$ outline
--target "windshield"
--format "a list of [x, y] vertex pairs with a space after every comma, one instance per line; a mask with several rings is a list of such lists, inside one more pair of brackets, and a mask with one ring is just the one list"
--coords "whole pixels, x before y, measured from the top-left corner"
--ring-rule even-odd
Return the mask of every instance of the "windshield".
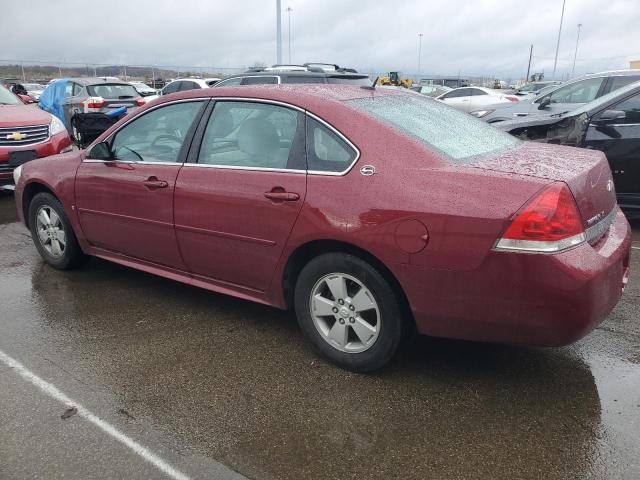
[[440, 152], [456, 163], [462, 163], [466, 160], [481, 155], [485, 155], [516, 146], [520, 143], [517, 139], [476, 118], [427, 97], [412, 95], [387, 95], [350, 100], [346, 102], [359, 109], [394, 127], [427, 146]]
[[0, 104], [9, 105], [18, 105], [22, 103], [16, 96], [0, 84]]
[[640, 81], [628, 85], [605, 95], [591, 102], [587, 103], [576, 109], [571, 111], [566, 115], [571, 116], [577, 116], [590, 111], [599, 109], [599, 107], [603, 106], [613, 99], [624, 96], [627, 93], [640, 87]]
[[100, 84], [87, 87], [91, 96], [97, 96], [106, 99], [116, 99], [133, 98], [139, 96], [133, 86], [126, 84]]

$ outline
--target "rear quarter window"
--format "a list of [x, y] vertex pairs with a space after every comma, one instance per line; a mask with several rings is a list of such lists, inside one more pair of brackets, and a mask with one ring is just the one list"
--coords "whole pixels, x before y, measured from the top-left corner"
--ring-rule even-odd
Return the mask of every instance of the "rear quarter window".
[[340, 173], [345, 172], [353, 163], [357, 157], [358, 152], [336, 133], [315, 119], [308, 117], [306, 122], [307, 128], [306, 136], [307, 142], [307, 167], [309, 171]]

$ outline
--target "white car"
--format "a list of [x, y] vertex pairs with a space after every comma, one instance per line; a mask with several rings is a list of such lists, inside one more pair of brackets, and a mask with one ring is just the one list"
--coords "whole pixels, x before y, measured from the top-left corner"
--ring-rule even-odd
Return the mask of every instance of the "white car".
[[481, 87], [470, 86], [472, 87], [463, 87], [454, 89], [435, 98], [436, 99], [466, 113], [480, 109], [486, 106], [501, 103], [518, 102], [518, 97], [512, 94], [507, 94], [497, 90]]
[[207, 78], [189, 77], [187, 78], [178, 78], [165, 85], [158, 93], [158, 95], [154, 95], [144, 98], [147, 103], [159, 96], [178, 92], [196, 89], [209, 88], [221, 79], [216, 77]]

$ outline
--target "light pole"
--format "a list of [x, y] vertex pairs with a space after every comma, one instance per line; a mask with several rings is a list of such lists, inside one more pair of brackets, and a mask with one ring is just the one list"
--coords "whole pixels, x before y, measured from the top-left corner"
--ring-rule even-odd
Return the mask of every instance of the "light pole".
[[554, 67], [553, 71], [552, 80], [555, 80], [557, 63], [558, 56], [559, 50], [560, 40], [562, 28], [563, 20], [564, 13], [566, 0], [563, 0], [562, 10], [559, 29], [557, 41], [556, 54], [555, 53]]
[[277, 18], [276, 17], [277, 25], [277, 31], [276, 35], [277, 35], [276, 41], [277, 45], [277, 58], [276, 63], [281, 65], [282, 61], [282, 49], [281, 26], [281, 0], [276, 0]]
[[423, 34], [421, 33], [418, 34], [419, 40], [418, 60], [418, 74], [420, 77], [421, 73], [421, 50], [422, 40]]
[[291, 7], [287, 7], [286, 12], [287, 10], [288, 16], [288, 63], [291, 64], [291, 13], [293, 9]]
[[577, 27], [578, 31], [577, 33], [576, 46], [574, 55], [574, 59], [571, 73], [571, 77], [573, 77], [574, 73], [577, 56], [577, 54], [579, 43], [580, 35], [582, 24], [578, 24]]

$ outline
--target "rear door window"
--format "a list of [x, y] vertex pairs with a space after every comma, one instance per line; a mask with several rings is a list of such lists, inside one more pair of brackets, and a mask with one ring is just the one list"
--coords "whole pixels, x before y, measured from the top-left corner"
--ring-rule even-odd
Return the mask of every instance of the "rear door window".
[[488, 93], [480, 89], [474, 88], [471, 89], [471, 95], [473, 96], [477, 96], [488, 95]]
[[302, 116], [299, 112], [282, 106], [262, 103], [221, 101], [217, 102], [205, 130], [198, 157], [198, 163], [223, 167], [250, 169], [304, 169], [304, 156], [301, 148], [296, 148], [296, 145], [303, 145], [303, 131], [300, 125]]
[[178, 91], [182, 83], [183, 82], [173, 82], [163, 88], [162, 92], [164, 96], [164, 94], [169, 94], [174, 93]]
[[307, 148], [307, 167], [309, 171], [340, 173], [348, 170], [351, 165], [357, 157], [357, 152], [347, 142], [326, 126], [311, 117], [308, 117], [306, 138]]
[[219, 82], [215, 84], [215, 87], [232, 86], [236, 86], [241, 85], [243, 78], [244, 77], [235, 77], [237, 78], [232, 78], [225, 80]]
[[627, 75], [623, 76], [615, 76], [610, 78], [609, 84], [606, 91], [610, 92], [614, 91], [629, 84], [640, 80], [640, 76], [634, 75]]
[[200, 86], [198, 83], [191, 81], [181, 81], [182, 84], [179, 91], [186, 91], [200, 88]]

